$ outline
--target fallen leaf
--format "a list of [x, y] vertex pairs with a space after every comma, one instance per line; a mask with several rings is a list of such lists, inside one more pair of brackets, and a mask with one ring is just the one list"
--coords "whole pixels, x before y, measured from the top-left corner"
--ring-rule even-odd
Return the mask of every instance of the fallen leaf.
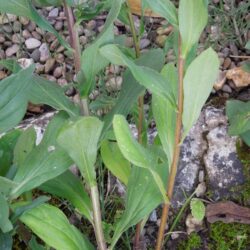
[[[129, 0], [128, 3], [129, 1], [129, 6], [131, 9], [132, 13], [140, 16], [141, 14], [141, 0]], [[146, 9], [144, 13], [145, 16], [156, 17], [161, 17], [157, 14], [155, 12], [154, 14], [152, 10], [148, 9]]]
[[28, 106], [28, 111], [34, 113], [41, 113], [45, 110], [43, 110], [43, 105], [35, 105], [31, 103], [29, 103]]
[[226, 81], [226, 71], [219, 71], [219, 73], [215, 83], [214, 84], [213, 88], [218, 91], [219, 90], [222, 88]]
[[227, 79], [232, 79], [235, 84], [235, 86], [239, 88], [242, 87], [246, 87], [250, 85], [250, 73], [245, 71], [242, 67], [237, 67], [227, 71], [226, 75]]
[[206, 217], [208, 221], [208, 222], [213, 223], [219, 221], [221, 221], [225, 223], [234, 223], [236, 222], [244, 224], [250, 224], [250, 208], [240, 206], [233, 202], [229, 201], [215, 203], [213, 204], [209, 204], [206, 208]]

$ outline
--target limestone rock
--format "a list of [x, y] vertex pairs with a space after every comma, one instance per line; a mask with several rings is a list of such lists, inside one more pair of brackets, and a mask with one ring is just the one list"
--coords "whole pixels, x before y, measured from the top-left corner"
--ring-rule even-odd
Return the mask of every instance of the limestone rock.
[[237, 67], [227, 71], [226, 77], [229, 79], [232, 79], [236, 86], [236, 87], [240, 88], [241, 87], [246, 87], [250, 85], [250, 73], [245, 71], [240, 67]]

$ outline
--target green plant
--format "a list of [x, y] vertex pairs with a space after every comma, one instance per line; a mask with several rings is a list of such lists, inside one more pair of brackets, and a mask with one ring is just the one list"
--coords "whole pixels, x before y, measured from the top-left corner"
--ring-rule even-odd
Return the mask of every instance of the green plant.
[[190, 250], [201, 249], [201, 247], [202, 243], [201, 238], [198, 234], [194, 233], [192, 233], [192, 234], [188, 236], [188, 239], [182, 242], [178, 245], [178, 250]]
[[232, 100], [227, 102], [226, 107], [226, 113], [228, 117], [230, 125], [229, 128], [229, 134], [232, 135], [236, 135], [240, 136], [245, 143], [249, 146], [250, 146], [250, 102], [245, 102], [234, 100]]
[[[77, 27], [81, 21], [89, 18], [79, 14], [79, 20], [75, 20], [71, 6], [74, 6], [74, 1], [35, 1], [36, 4], [49, 5], [54, 4], [63, 5], [67, 19], [72, 49], [37, 12], [29, 0], [18, 1], [20, 11], [16, 9], [17, 0], [4, 1], [0, 0], [0, 11], [27, 16], [44, 29], [54, 33], [62, 44], [73, 52], [77, 79], [77, 103], [73, 103], [64, 95], [64, 91], [57, 85], [34, 74], [34, 65], [24, 70], [12, 60], [5, 60], [0, 63], [14, 73], [0, 82], [0, 133], [8, 132], [0, 141], [2, 147], [0, 157], [4, 163], [0, 170], [0, 188], [1, 210], [0, 225], [1, 229], [0, 240], [11, 248], [11, 236], [16, 234], [23, 223], [49, 247], [57, 249], [93, 249], [94, 247], [84, 234], [69, 223], [66, 217], [59, 208], [44, 203], [50, 199], [44, 195], [34, 199], [31, 192], [36, 188], [68, 200], [73, 206], [93, 227], [98, 248], [102, 250], [107, 249], [107, 242], [111, 243], [108, 249], [113, 249], [123, 233], [138, 223], [135, 246], [137, 245], [142, 227], [140, 223], [160, 204], [164, 203], [163, 215], [156, 249], [160, 249], [162, 245], [164, 230], [171, 201], [181, 144], [200, 114], [201, 109], [209, 95], [219, 67], [219, 59], [211, 48], [194, 58], [194, 49], [197, 45], [199, 37], [207, 22], [207, 3], [203, 0], [180, 0], [179, 12], [169, 0], [144, 1], [145, 6], [162, 15], [172, 24], [179, 35], [178, 56], [178, 68], [173, 64], [164, 65], [164, 52], [159, 49], [140, 54], [138, 39], [129, 9], [123, 0], [106, 1], [111, 7], [101, 34], [81, 53], [80, 48]], [[110, 111], [100, 119], [92, 114], [89, 95], [96, 85], [96, 77], [110, 62], [128, 67], [123, 76], [123, 86]], [[100, 203], [97, 174], [102, 160], [112, 173], [120, 179], [126, 186], [125, 210], [119, 219], [111, 226], [103, 220]], [[49, 124], [41, 143], [36, 146], [34, 130], [21, 131], [11, 130], [21, 121], [25, 113], [29, 101], [35, 104], [44, 103], [60, 111]], [[147, 87], [153, 94], [153, 113], [161, 142], [151, 146], [143, 136], [147, 132], [143, 122], [143, 94]], [[127, 21], [130, 25], [134, 42], [135, 52], [125, 47], [122, 39], [115, 39], [113, 32], [113, 22], [124, 9], [127, 14]], [[138, 100], [138, 128], [139, 134], [137, 142], [132, 136], [127, 122], [125, 118]], [[82, 179], [73, 175], [68, 169], [73, 162], [80, 170]], [[114, 228], [112, 239], [105, 239], [103, 227]], [[31, 246], [38, 244], [34, 239], [29, 237]], [[24, 226], [27, 236], [29, 231]], [[114, 153], [116, 160], [111, 159]], [[167, 196], [165, 189], [168, 185]], [[107, 7], [103, 5], [100, 10]]]

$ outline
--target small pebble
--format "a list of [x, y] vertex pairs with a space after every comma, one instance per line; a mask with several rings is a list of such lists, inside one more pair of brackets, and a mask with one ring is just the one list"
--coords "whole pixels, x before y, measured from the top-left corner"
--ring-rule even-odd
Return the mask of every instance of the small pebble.
[[33, 49], [38, 48], [41, 44], [42, 43], [38, 40], [34, 38], [28, 38], [25, 42], [25, 44], [28, 50], [29, 49]]
[[17, 53], [19, 49], [19, 46], [16, 44], [12, 45], [11, 47], [7, 48], [6, 52], [5, 52], [7, 57], [10, 57]]
[[52, 71], [54, 67], [55, 63], [55, 59], [54, 58], [50, 58], [46, 61], [45, 66], [45, 73], [48, 73]]

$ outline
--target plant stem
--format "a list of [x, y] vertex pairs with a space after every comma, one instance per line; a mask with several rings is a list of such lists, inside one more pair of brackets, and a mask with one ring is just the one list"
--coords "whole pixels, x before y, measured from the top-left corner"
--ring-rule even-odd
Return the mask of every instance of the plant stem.
[[[170, 174], [169, 179], [167, 190], [167, 195], [170, 201], [172, 199], [175, 180], [176, 175], [177, 171], [179, 158], [180, 154], [181, 140], [182, 121], [183, 105], [183, 98], [184, 96], [183, 91], [183, 87], [184, 67], [185, 61], [183, 57], [182, 59], [181, 52], [181, 38], [179, 34], [179, 41], [178, 64], [178, 109], [176, 126], [175, 131], [175, 142], [173, 160], [171, 166]], [[168, 216], [170, 205], [169, 203], [165, 204], [164, 203], [159, 231], [158, 232], [158, 236], [155, 250], [160, 250], [162, 247], [162, 245], [164, 237], [164, 233]]]
[[[140, 46], [138, 38], [136, 32], [133, 16], [132, 15], [130, 6], [128, 1], [126, 1], [127, 7], [127, 11], [130, 27], [133, 39], [134, 46], [136, 55], [136, 58], [139, 58], [141, 53], [140, 52]], [[144, 95], [141, 95], [138, 99], [138, 141], [141, 145], [142, 143], [143, 121], [144, 113]], [[139, 222], [136, 226], [136, 230], [134, 244], [134, 249], [138, 250], [140, 247], [140, 242], [141, 226], [141, 222]]]
[[[71, 7], [67, 5], [66, 0], [64, 0], [64, 7], [65, 13], [67, 20], [71, 46], [73, 48], [74, 52], [74, 60], [76, 75], [81, 69], [81, 50], [79, 41], [79, 37], [76, 25], [75, 24], [75, 20], [73, 12]], [[86, 98], [82, 100], [80, 95], [79, 90], [76, 95], [78, 102], [80, 106], [81, 115], [83, 115], [88, 116], [89, 114], [88, 102]]]
[[102, 226], [102, 222], [100, 205], [99, 194], [97, 185], [91, 187], [91, 197], [93, 209], [93, 214], [94, 224], [95, 234], [97, 242], [98, 248], [100, 250], [106, 250], [107, 248], [104, 237]]

